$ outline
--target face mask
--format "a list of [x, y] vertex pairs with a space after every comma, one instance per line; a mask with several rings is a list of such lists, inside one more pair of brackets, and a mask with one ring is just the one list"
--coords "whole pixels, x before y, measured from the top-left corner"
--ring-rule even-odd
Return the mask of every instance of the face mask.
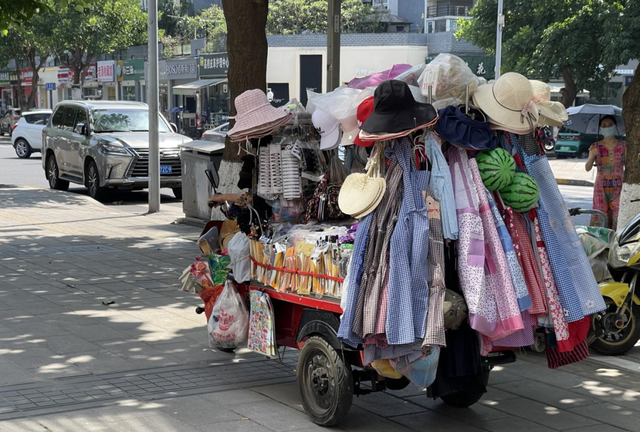
[[601, 128], [600, 130], [600, 132], [605, 138], [614, 137], [616, 134], [617, 130], [616, 126], [612, 126], [610, 127]]

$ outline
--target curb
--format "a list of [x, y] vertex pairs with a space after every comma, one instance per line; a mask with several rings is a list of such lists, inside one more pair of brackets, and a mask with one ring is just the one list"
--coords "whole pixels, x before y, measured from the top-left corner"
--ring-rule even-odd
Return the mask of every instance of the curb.
[[572, 179], [565, 179], [557, 178], [556, 181], [558, 185], [562, 185], [583, 186], [592, 187], [594, 186], [594, 182], [586, 180]]

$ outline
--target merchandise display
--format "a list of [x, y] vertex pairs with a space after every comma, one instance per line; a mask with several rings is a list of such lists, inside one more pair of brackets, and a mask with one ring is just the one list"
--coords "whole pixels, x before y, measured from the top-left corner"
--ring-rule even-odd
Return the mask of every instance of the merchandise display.
[[[550, 168], [535, 127], [560, 123], [567, 117], [563, 106], [550, 101], [548, 84], [532, 81], [517, 73], [506, 73], [494, 82], [482, 85], [461, 58], [443, 53], [426, 66], [395, 65], [392, 69], [358, 80], [324, 95], [313, 94], [306, 109], [293, 101], [284, 109], [266, 106], [262, 90], [251, 90], [235, 98], [238, 115], [230, 136], [246, 142], [247, 168], [239, 177], [249, 195], [226, 210], [230, 218], [236, 218], [240, 229], [227, 243], [230, 266], [238, 291], [217, 293], [221, 299], [240, 293], [251, 312], [247, 320], [249, 349], [268, 356], [277, 355], [279, 346], [301, 348], [298, 379], [311, 375], [318, 351], [333, 350], [337, 359], [356, 353], [348, 362], [368, 373], [393, 381], [408, 380], [427, 389], [432, 397], [485, 392], [488, 354], [533, 345], [536, 333], [546, 342], [549, 367], [555, 368], [587, 357], [585, 322], [606, 307]], [[211, 254], [200, 257], [182, 277], [184, 289], [201, 293], [220, 284], [220, 257]], [[304, 407], [315, 420], [324, 418], [305, 400]], [[439, 112], [431, 103], [421, 102], [426, 95], [441, 101]], [[411, 87], [418, 85], [421, 94], [417, 99]], [[336, 424], [320, 419], [318, 424]]]

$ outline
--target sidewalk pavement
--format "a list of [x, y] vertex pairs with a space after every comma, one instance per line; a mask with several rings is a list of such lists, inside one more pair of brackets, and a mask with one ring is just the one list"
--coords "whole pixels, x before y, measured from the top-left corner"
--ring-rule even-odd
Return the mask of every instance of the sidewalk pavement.
[[[133, 431], [137, 432], [244, 431], [320, 431], [304, 414], [295, 380], [296, 353], [289, 349], [282, 362], [240, 350], [236, 355], [207, 349], [204, 319], [193, 311], [200, 302], [196, 295], [179, 291], [177, 277], [198, 252], [193, 242], [200, 230], [170, 223], [178, 216], [172, 212], [144, 215], [101, 205], [84, 196], [33, 188], [0, 187], [0, 432]], [[489, 391], [480, 403], [462, 411], [428, 399], [421, 390], [413, 387], [356, 398], [347, 420], [338, 430], [384, 432], [423, 430], [467, 432], [497, 432], [526, 429], [530, 432], [600, 432], [637, 431], [640, 414], [640, 369], [633, 357], [613, 365], [605, 359], [592, 359], [554, 371], [547, 369], [544, 355], [526, 353], [514, 364], [496, 368], [491, 374]]]
[[549, 163], [558, 184], [564, 185], [583, 186], [588, 186], [592, 187], [594, 185], [596, 173], [596, 167], [590, 172], [585, 171], [585, 159], [549, 159]]

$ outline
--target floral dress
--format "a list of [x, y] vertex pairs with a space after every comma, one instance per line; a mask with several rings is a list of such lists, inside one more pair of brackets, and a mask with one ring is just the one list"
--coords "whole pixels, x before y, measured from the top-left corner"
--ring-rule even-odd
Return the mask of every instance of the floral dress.
[[[619, 141], [611, 152], [602, 142], [598, 142], [592, 145], [590, 149], [597, 149], [598, 153], [596, 157], [597, 175], [594, 189], [593, 204], [593, 208], [604, 212], [607, 217], [607, 227], [616, 230], [622, 184], [623, 180], [627, 144], [623, 141]], [[599, 215], [593, 215], [591, 219], [590, 225], [595, 226], [604, 226]]]

